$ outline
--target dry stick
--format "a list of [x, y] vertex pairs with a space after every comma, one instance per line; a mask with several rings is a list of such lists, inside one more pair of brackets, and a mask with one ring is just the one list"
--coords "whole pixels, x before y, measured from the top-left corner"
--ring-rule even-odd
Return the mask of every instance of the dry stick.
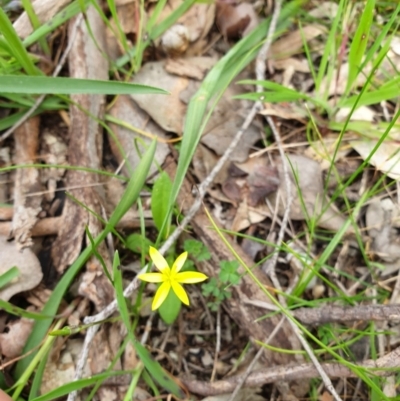
[[[242, 388], [246, 380], [251, 373], [255, 365], [262, 355], [264, 351], [264, 347], [260, 347], [257, 353], [247, 368], [245, 372], [241, 377], [239, 381], [231, 395], [228, 401], [234, 401], [241, 388]], [[269, 336], [263, 343], [268, 344], [275, 336], [280, 329], [285, 319], [283, 316], [281, 319]]]
[[[250, 374], [245, 383], [247, 387], [258, 387], [268, 383], [273, 383], [279, 381], [285, 381], [304, 380], [318, 377], [319, 374], [312, 363], [304, 363], [287, 366], [278, 366], [261, 368]], [[365, 370], [367, 369], [373, 371], [375, 376], [386, 377], [391, 376], [394, 371], [398, 371], [400, 364], [400, 346], [381, 358], [374, 360], [369, 359], [351, 367], [346, 366], [340, 363], [334, 363], [332, 362], [323, 364], [324, 370], [333, 378], [352, 378], [357, 377], [355, 370], [356, 366]], [[233, 391], [237, 383], [242, 377], [234, 376], [227, 379], [218, 381], [212, 383], [200, 381], [183, 379], [184, 385], [192, 392], [200, 395], [209, 396], [229, 393]]]
[[218, 307], [217, 313], [216, 326], [216, 339], [215, 354], [214, 359], [213, 368], [210, 380], [212, 382], [214, 381], [217, 369], [217, 365], [218, 357], [220, 351], [221, 345], [221, 307]]
[[[400, 320], [400, 304], [389, 304], [387, 305], [359, 305], [352, 307], [344, 307], [337, 305], [329, 305], [319, 308], [300, 308], [296, 309], [291, 312], [294, 318], [298, 320], [303, 324], [316, 326], [328, 323], [367, 321], [373, 321]], [[253, 299], [251, 300], [243, 300], [243, 303], [250, 304], [263, 309], [280, 312], [280, 309], [276, 306], [260, 300]]]
[[[0, 143], [6, 139], [19, 127], [27, 121], [38, 108], [45, 98], [47, 94], [41, 94], [37, 99], [34, 104], [23, 117], [3, 134], [1, 135], [0, 139]], [[69, 42], [52, 75], [53, 77], [57, 77], [63, 67], [63, 66], [72, 47], [77, 31], [78, 26], [83, 18], [80, 14], [73, 27], [72, 40]]]

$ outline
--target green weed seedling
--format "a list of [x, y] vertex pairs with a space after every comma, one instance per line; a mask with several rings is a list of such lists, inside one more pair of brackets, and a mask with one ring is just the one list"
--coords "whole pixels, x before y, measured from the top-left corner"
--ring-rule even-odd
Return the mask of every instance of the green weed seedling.
[[239, 263], [236, 261], [222, 261], [220, 264], [220, 270], [218, 278], [213, 277], [210, 281], [202, 285], [202, 291], [204, 296], [211, 296], [214, 298], [206, 305], [213, 311], [217, 311], [221, 303], [226, 299], [230, 298], [231, 294], [230, 286], [238, 284], [240, 280], [240, 274], [238, 273]]

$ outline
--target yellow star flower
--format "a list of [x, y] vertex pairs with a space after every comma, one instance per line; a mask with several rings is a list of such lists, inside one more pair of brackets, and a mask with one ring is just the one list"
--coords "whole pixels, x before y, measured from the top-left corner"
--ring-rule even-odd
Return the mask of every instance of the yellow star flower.
[[171, 288], [172, 288], [176, 295], [184, 304], [189, 305], [189, 299], [186, 292], [180, 283], [189, 284], [202, 282], [208, 278], [205, 274], [197, 272], [187, 271], [189, 272], [180, 272], [186, 260], [188, 252], [185, 252], [178, 256], [171, 269], [162, 255], [154, 248], [150, 246], [149, 253], [154, 264], [161, 273], [147, 273], [141, 274], [137, 277], [144, 281], [154, 283], [162, 283], [156, 293], [152, 305], [152, 310], [158, 309], [167, 297]]

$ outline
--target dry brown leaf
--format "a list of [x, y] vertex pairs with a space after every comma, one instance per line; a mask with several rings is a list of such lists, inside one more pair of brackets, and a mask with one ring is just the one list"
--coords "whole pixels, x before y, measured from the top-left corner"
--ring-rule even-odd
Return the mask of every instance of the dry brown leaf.
[[338, 4], [334, 2], [328, 1], [323, 1], [318, 4], [318, 6], [313, 9], [309, 11], [310, 16], [311, 16], [317, 19], [327, 18], [331, 20], [333, 20], [336, 16], [338, 12]]
[[[192, 161], [195, 173], [201, 183], [209, 174], [215, 166], [218, 161], [218, 157], [205, 146], [200, 143], [196, 148]], [[213, 182], [216, 184], [222, 184], [228, 177], [228, 164], [226, 163], [221, 169], [215, 178]]]
[[264, 220], [270, 215], [267, 205], [261, 204], [256, 207], [249, 207], [246, 201], [240, 203], [235, 215], [234, 219], [230, 228], [233, 231], [238, 232], [243, 230], [254, 224], [259, 223]]
[[0, 289], [0, 299], [7, 301], [14, 295], [24, 291], [30, 290], [37, 286], [41, 282], [43, 275], [39, 261], [37, 257], [30, 248], [19, 249], [15, 241], [9, 241], [4, 237], [0, 237], [0, 275], [5, 273], [13, 267], [17, 267], [19, 271], [19, 276], [6, 286]]
[[221, 33], [225, 39], [238, 39], [249, 34], [252, 30], [256, 28], [259, 23], [259, 20], [252, 4], [246, 3], [238, 3], [226, 2], [223, 0], [217, 1], [216, 23]]
[[383, 261], [391, 263], [398, 262], [400, 258], [399, 236], [397, 231], [400, 227], [400, 210], [398, 206], [394, 204], [390, 198], [386, 198], [381, 200], [375, 199], [368, 207], [366, 213], [366, 223], [369, 235], [372, 239], [372, 249]]
[[31, 332], [34, 323], [35, 322], [31, 319], [22, 318], [16, 321], [12, 321], [7, 325], [8, 331], [0, 334], [0, 346], [1, 354], [8, 358], [12, 359], [17, 357], [21, 355], [24, 347], [29, 336]]
[[[165, 62], [152, 62], [144, 65], [134, 78], [135, 83], [160, 87], [170, 92], [170, 96], [160, 95], [131, 95], [138, 104], [145, 111], [164, 129], [182, 135], [183, 126], [187, 105], [201, 84], [197, 81], [169, 74], [165, 69]], [[240, 128], [251, 106], [250, 102], [242, 100], [234, 100], [233, 96], [240, 94], [243, 88], [232, 84], [226, 91], [214, 109], [205, 129], [201, 142], [208, 147], [218, 155], [223, 155], [236, 133]], [[248, 157], [249, 151], [255, 142], [260, 139], [260, 133], [262, 128], [256, 120], [248, 129], [241, 142], [241, 146], [236, 147], [231, 156], [230, 161], [244, 162]], [[210, 60], [210, 64], [215, 62], [214, 58]]]
[[313, 39], [317, 37], [328, 30], [322, 25], [316, 24], [312, 24], [306, 26], [301, 29], [296, 30], [279, 39], [272, 44], [270, 53], [273, 60], [285, 59], [291, 56], [299, 53], [303, 53], [304, 41], [308, 42]]
[[209, 57], [192, 57], [188, 58], [172, 59], [167, 59], [165, 63], [165, 70], [171, 74], [194, 79], [199, 81], [203, 80], [208, 71], [214, 66], [217, 61], [216, 59]]
[[261, 115], [272, 116], [276, 116], [285, 119], [290, 119], [288, 120], [294, 119], [303, 123], [308, 116], [308, 112], [304, 108], [297, 105], [293, 102], [289, 103], [264, 103], [264, 109], [260, 113]]
[[188, 78], [178, 77], [167, 73], [164, 68], [164, 62], [150, 62], [145, 64], [135, 76], [132, 82], [159, 87], [169, 92], [169, 95], [148, 95], [144, 94], [136, 95], [131, 95], [135, 102], [152, 117], [155, 122], [166, 131], [173, 132], [181, 136], [183, 129], [183, 121], [186, 111], [186, 105], [180, 99], [180, 93], [187, 88], [189, 82]]
[[[340, 230], [345, 222], [344, 218], [340, 213], [328, 200], [324, 195], [324, 188], [322, 178], [322, 172], [318, 163], [304, 156], [298, 155], [286, 155], [289, 161], [288, 168], [291, 181], [291, 191], [294, 198], [291, 207], [289, 217], [294, 220], [299, 220], [308, 219], [313, 217], [317, 218], [316, 224], [321, 227], [334, 231]], [[283, 170], [282, 162], [278, 159], [277, 166], [279, 173], [280, 185], [278, 191], [268, 196], [268, 198], [272, 205], [273, 210], [271, 212], [272, 214], [277, 206], [278, 214], [283, 217], [286, 207], [286, 201], [287, 197], [286, 186]]]
[[[197, 44], [202, 43], [209, 32], [214, 22], [215, 14], [215, 4], [211, 3], [205, 4], [201, 4], [197, 3], [192, 6], [184, 15], [179, 18], [175, 25], [165, 32], [159, 41], [157, 39], [156, 44], [160, 42], [165, 51], [172, 56], [182, 55], [189, 47], [190, 55], [195, 55], [200, 54]], [[182, 0], [169, 0], [159, 16], [158, 22], [162, 21], [170, 15], [175, 9], [181, 5]], [[191, 48], [196, 48], [195, 53]]]
[[[75, 380], [76, 363], [82, 351], [83, 339], [70, 339], [66, 342], [65, 349], [63, 349], [59, 358], [55, 358], [49, 357], [45, 366], [40, 390], [41, 394], [45, 394]], [[89, 368], [87, 362], [84, 367], [83, 377], [90, 377], [92, 373]]]
[[[123, 4], [117, 5], [117, 9], [118, 21], [122, 29], [125, 34], [136, 34], [137, 26], [138, 26], [136, 18], [139, 18], [138, 13], [139, 12], [138, 7], [136, 3], [132, 1]], [[142, 21], [143, 26], [145, 26], [147, 22], [146, 21], [145, 14], [143, 14], [144, 21]]]
[[[140, 156], [155, 137], [164, 140], [167, 138], [162, 129], [149, 118], [148, 114], [141, 109], [129, 96], [122, 95], [118, 97], [109, 112], [113, 117], [151, 135], [152, 137], [145, 136], [119, 125], [110, 123], [110, 127], [113, 131], [113, 135], [108, 135], [110, 147], [119, 164], [124, 163], [123, 170], [126, 176], [130, 177], [140, 162]], [[158, 142], [154, 159], [156, 163], [152, 163], [149, 172], [150, 175], [157, 171], [157, 166], [162, 165], [166, 157], [170, 151], [168, 145], [162, 142]], [[124, 154], [120, 153], [122, 149]]]
[[[389, 140], [382, 143], [369, 160], [369, 163], [375, 167], [380, 171], [386, 174], [391, 178], [398, 180], [400, 177], [400, 158], [399, 145], [397, 141], [389, 141]], [[376, 140], [364, 138], [362, 141], [351, 141], [350, 144], [360, 155], [364, 160], [369, 156], [376, 145], [378, 141]]]

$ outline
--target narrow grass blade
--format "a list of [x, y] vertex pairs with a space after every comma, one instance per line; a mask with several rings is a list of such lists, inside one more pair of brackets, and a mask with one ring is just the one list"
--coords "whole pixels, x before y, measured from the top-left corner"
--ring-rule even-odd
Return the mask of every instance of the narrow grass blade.
[[368, 42], [369, 35], [372, 23], [373, 16], [375, 5], [375, 0], [368, 0], [365, 6], [358, 26], [352, 42], [350, 47], [349, 58], [349, 73], [347, 82], [346, 93], [349, 93], [357, 77], [360, 72], [360, 67]]
[[[154, 184], [151, 199], [151, 209], [153, 218], [155, 225], [159, 231], [162, 238], [167, 238], [170, 228], [170, 220], [171, 220], [169, 212], [169, 199], [171, 194], [172, 184], [171, 180], [166, 172], [162, 172]], [[168, 222], [163, 229], [164, 220], [168, 218]]]
[[[22, 0], [22, 3], [25, 10], [30, 20], [31, 24], [34, 29], [40, 28], [41, 24], [36, 14], [32, 4], [31, 0]], [[46, 38], [41, 38], [40, 40], [39, 38], [39, 43], [42, 49], [47, 56], [50, 56], [50, 49], [45, 39]]]
[[0, 300], [0, 308], [9, 313], [16, 316], [20, 317], [24, 317], [29, 319], [38, 320], [42, 320], [49, 319], [50, 315], [46, 316], [40, 313], [31, 312], [24, 309], [18, 307], [6, 301], [2, 300]]
[[7, 271], [1, 275], [0, 276], [0, 288], [4, 287], [5, 286], [11, 282], [14, 279], [18, 277], [20, 273], [19, 272], [18, 268], [14, 266], [15, 267], [12, 267]]
[[[78, 1], [76, 0], [70, 4], [58, 13], [51, 19], [37, 29], [22, 42], [25, 47], [28, 47], [35, 43], [43, 37], [48, 34], [52, 32], [64, 23], [82, 11], [82, 8]], [[91, 0], [84, 0], [83, 3], [84, 9], [86, 9], [90, 1]]]
[[42, 73], [37, 69], [32, 60], [14, 29], [9, 19], [1, 7], [0, 8], [0, 31], [4, 36], [5, 41], [8, 46], [12, 56], [17, 60], [28, 75], [38, 75]]
[[80, 390], [86, 387], [95, 385], [98, 381], [102, 381], [110, 377], [127, 374], [131, 372], [123, 371], [111, 371], [104, 373], [100, 374], [87, 378], [71, 382], [47, 393], [41, 396], [29, 400], [32, 401], [51, 401], [56, 399], [67, 395], [71, 392]]
[[[95, 246], [99, 245], [137, 199], [142, 189], [154, 157], [157, 143], [153, 141], [143, 156], [136, 170], [134, 171], [120, 202], [115, 209], [109, 220], [109, 222], [103, 231], [94, 241]], [[62, 299], [76, 275], [88, 259], [92, 253], [92, 245], [90, 245], [80, 254], [78, 258], [63, 275], [43, 309], [43, 314], [50, 316], [56, 314]], [[24, 347], [24, 353], [30, 351], [39, 345], [45, 336], [52, 322], [52, 319], [46, 319], [35, 323], [34, 327]], [[19, 378], [27, 369], [36, 354], [32, 353], [17, 363], [15, 371], [15, 377]]]
[[165, 90], [144, 85], [114, 81], [107, 81], [84, 79], [67, 78], [59, 77], [33, 77], [20, 75], [22, 76], [0, 76], [0, 86], [3, 93], [45, 94], [75, 94], [79, 93], [92, 94], [168, 94]]

